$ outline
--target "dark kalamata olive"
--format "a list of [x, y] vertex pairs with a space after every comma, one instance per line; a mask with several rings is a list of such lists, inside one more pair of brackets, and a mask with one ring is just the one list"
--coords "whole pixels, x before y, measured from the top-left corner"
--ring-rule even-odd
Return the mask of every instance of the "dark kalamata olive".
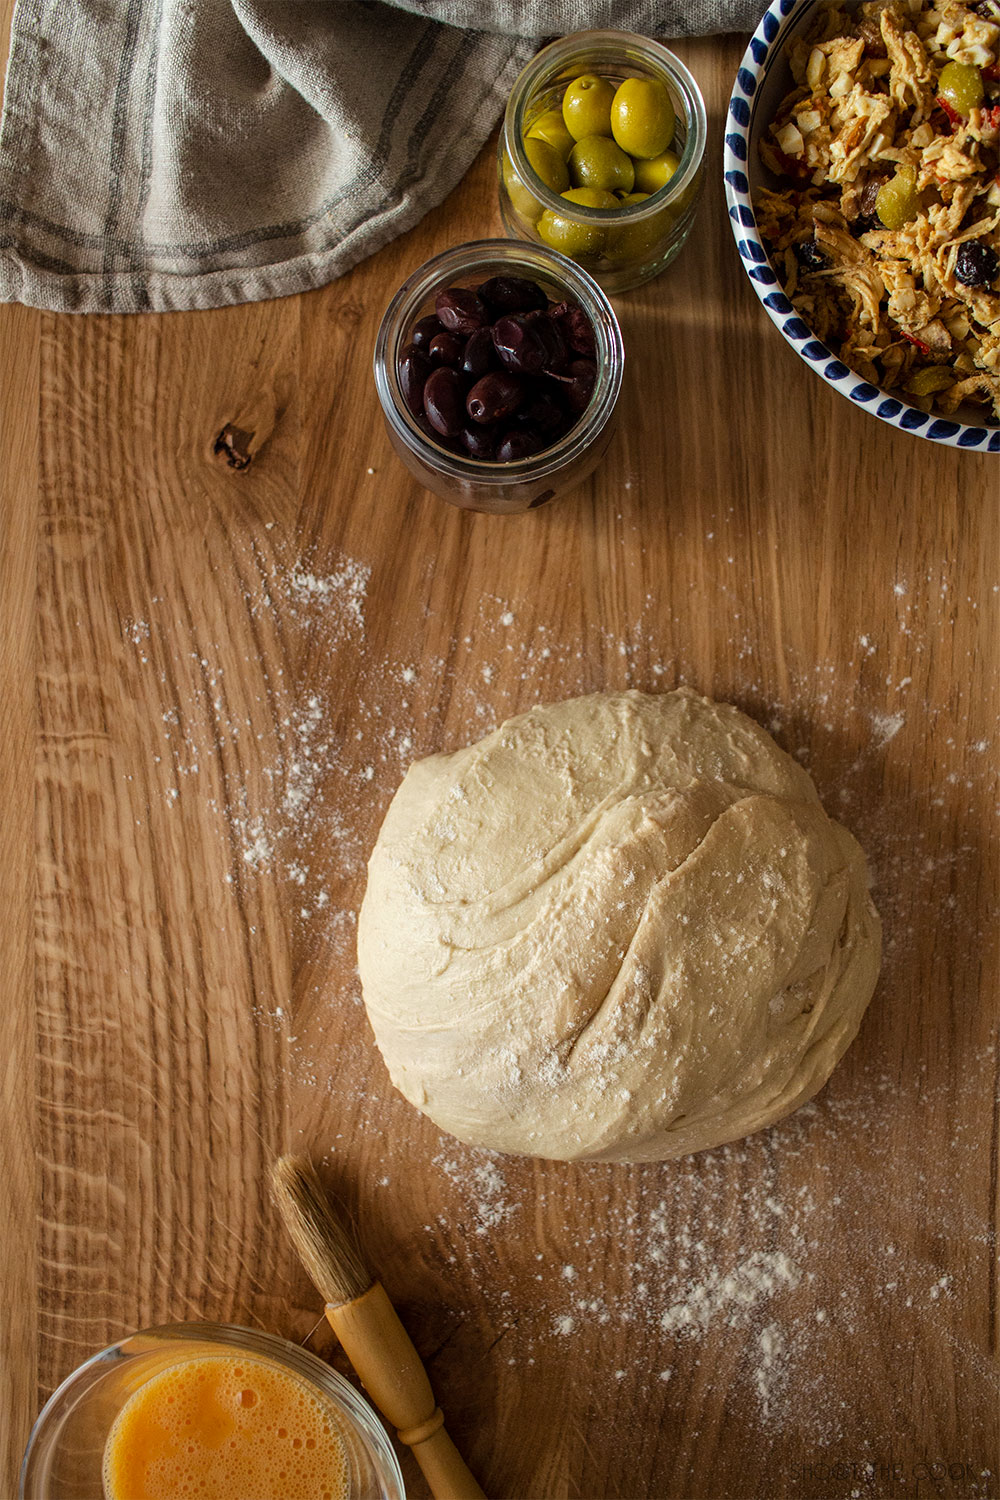
[[596, 382], [597, 371], [595, 362], [583, 359], [572, 361], [569, 370], [572, 380], [566, 388], [569, 396], [569, 403], [572, 409], [579, 413], [585, 409], [592, 398]]
[[499, 441], [496, 451], [496, 461], [501, 462], [514, 462], [530, 457], [546, 446], [546, 442], [540, 433], [530, 427], [518, 427], [507, 431]]
[[571, 302], [565, 301], [550, 309], [551, 317], [560, 329], [569, 348], [578, 354], [591, 359], [596, 358], [596, 343], [593, 328], [589, 320], [580, 307]]
[[554, 393], [544, 389], [533, 392], [524, 403], [518, 412], [518, 421], [533, 427], [544, 434], [550, 435], [566, 428], [568, 416], [565, 406], [557, 399]]
[[432, 425], [425, 414], [421, 414], [416, 420], [421, 430], [431, 441], [453, 453], [458, 453], [462, 451], [457, 438], [446, 436], [438, 432]]
[[459, 438], [462, 447], [468, 455], [475, 459], [483, 461], [491, 461], [495, 458], [496, 442], [496, 433], [491, 429], [479, 426], [468, 426], [462, 429]]
[[458, 372], [446, 366], [437, 366], [428, 377], [424, 385], [423, 394], [424, 410], [431, 425], [438, 434], [449, 437], [456, 436], [465, 424], [465, 398], [466, 382]]
[[442, 331], [433, 338], [428, 345], [427, 352], [433, 364], [456, 366], [461, 363], [464, 346], [463, 340], [452, 332]]
[[413, 416], [419, 416], [424, 412], [423, 395], [424, 385], [432, 370], [430, 359], [415, 346], [411, 344], [404, 352], [399, 362], [399, 378], [404, 399]]
[[569, 358], [569, 350], [561, 326], [547, 313], [533, 312], [524, 315], [533, 325], [541, 338], [546, 350], [545, 373], [552, 373], [565, 368]]
[[474, 422], [482, 424], [494, 423], [511, 416], [520, 406], [525, 394], [522, 382], [515, 376], [506, 371], [486, 373], [470, 390], [466, 399], [466, 410]]
[[437, 316], [448, 331], [467, 337], [477, 329], [488, 326], [490, 322], [489, 313], [485, 305], [470, 288], [452, 287], [439, 292], [435, 301]]
[[954, 272], [956, 280], [968, 287], [985, 288], [991, 287], [1000, 273], [1000, 259], [991, 246], [982, 240], [964, 241], [958, 248]]
[[519, 313], [501, 317], [493, 326], [493, 339], [496, 350], [503, 364], [514, 373], [539, 374], [549, 368], [553, 361], [552, 332], [554, 327], [548, 317]]
[[573, 428], [592, 396], [596, 379], [596, 344], [593, 326], [578, 304], [568, 299], [551, 308], [542, 287], [526, 278], [500, 275], [485, 281], [476, 291], [454, 285], [436, 297], [437, 316], [427, 315], [414, 326], [412, 341], [400, 358], [399, 373], [403, 397], [423, 433], [449, 451], [484, 462], [517, 462], [551, 446]]
[[436, 316], [430, 315], [419, 320], [414, 326], [411, 337], [413, 345], [424, 351], [435, 336], [444, 330], [442, 325]]
[[813, 238], [808, 240], [792, 245], [795, 258], [801, 268], [808, 273], [826, 268], [831, 262]]
[[478, 297], [496, 314], [530, 311], [547, 308], [548, 303], [547, 295], [538, 284], [526, 278], [500, 275], [489, 279], [476, 289]]
[[498, 362], [493, 343], [491, 329], [487, 327], [471, 333], [465, 344], [461, 364], [463, 372], [477, 379], [497, 367]]
[[558, 379], [569, 407], [576, 414], [582, 413], [590, 402], [596, 381], [596, 366], [594, 362], [582, 358], [572, 361], [566, 373], [552, 377]]

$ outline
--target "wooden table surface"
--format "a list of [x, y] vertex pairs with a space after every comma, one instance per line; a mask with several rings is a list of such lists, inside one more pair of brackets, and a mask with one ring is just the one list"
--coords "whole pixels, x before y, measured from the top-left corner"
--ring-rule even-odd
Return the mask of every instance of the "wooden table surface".
[[[269, 1204], [264, 1174], [277, 1152], [307, 1148], [359, 1219], [366, 1246], [423, 1354], [456, 1438], [492, 1498], [998, 1496], [996, 862], [999, 553], [997, 465], [889, 430], [824, 387], [771, 329], [740, 269], [717, 182], [723, 107], [742, 43], [717, 37], [677, 48], [705, 87], [712, 115], [711, 181], [692, 243], [665, 278], [616, 301], [629, 353], [620, 425], [604, 466], [578, 493], [522, 518], [462, 514], [419, 489], [389, 451], [369, 371], [379, 315], [401, 279], [433, 252], [499, 228], [490, 154], [424, 224], [343, 279], [308, 296], [185, 316], [73, 317], [2, 308], [1, 408], [6, 471], [0, 580], [3, 1129], [0, 1162], [5, 1198], [0, 1416], [8, 1496], [31, 1420], [46, 1396], [83, 1357], [131, 1329], [178, 1319], [234, 1320], [304, 1341], [346, 1369]], [[527, 705], [601, 688], [659, 690], [681, 683], [738, 703], [811, 769], [828, 809], [854, 831], [869, 855], [885, 929], [885, 969], [858, 1039], [819, 1098], [780, 1126], [740, 1144], [667, 1165], [578, 1167], [488, 1155], [447, 1138], [392, 1091], [361, 1008], [353, 945], [367, 857], [388, 802], [411, 758], [461, 745]], [[251, 464], [237, 472], [212, 450], [227, 422], [253, 433]], [[407, 1455], [408, 1491], [427, 1494]]]

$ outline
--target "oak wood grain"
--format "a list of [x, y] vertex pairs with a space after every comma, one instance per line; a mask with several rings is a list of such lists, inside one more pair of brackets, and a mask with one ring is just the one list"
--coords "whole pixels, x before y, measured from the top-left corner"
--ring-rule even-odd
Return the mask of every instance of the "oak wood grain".
[[3, 1002], [0, 1006], [0, 1070], [4, 1120], [0, 1135], [0, 1177], [4, 1184], [8, 1228], [2, 1271], [4, 1315], [0, 1321], [0, 1427], [4, 1445], [0, 1481], [12, 1492], [19, 1445], [34, 1415], [38, 1374], [37, 1242], [36, 1113], [36, 1036], [33, 920], [35, 885], [34, 773], [36, 741], [35, 702], [35, 582], [37, 545], [38, 393], [38, 313], [18, 307], [6, 314], [0, 327], [0, 468], [5, 476], [0, 491], [0, 745], [4, 810], [0, 825], [0, 909], [3, 913], [4, 939], [0, 952]]
[[[0, 952], [0, 1034], [2, 1121], [0, 1132], [0, 1176], [5, 1184], [9, 1231], [3, 1259], [3, 1316], [0, 1322], [0, 1484], [13, 1493], [23, 1439], [33, 1418], [38, 1377], [36, 1280], [37, 1266], [34, 1063], [36, 1050], [33, 921], [34, 891], [34, 848], [35, 664], [34, 599], [37, 528], [39, 315], [30, 309], [11, 308], [0, 321], [0, 749], [4, 815], [0, 823], [0, 903], [6, 936]], [[0, 72], [5, 72], [13, 0], [2, 0], [0, 7]]]
[[[667, 277], [617, 301], [629, 354], [620, 425], [604, 466], [577, 494], [520, 519], [460, 514], [419, 489], [389, 451], [369, 374], [379, 315], [402, 277], [437, 250], [499, 228], [489, 151], [459, 189], [417, 229], [333, 285], [304, 297], [186, 316], [75, 319], [0, 308], [7, 452], [0, 651], [3, 678], [4, 1170], [13, 1210], [2, 1262], [6, 1475], [13, 1476], [32, 1412], [78, 1361], [128, 1329], [181, 1317], [233, 1319], [311, 1342], [345, 1369], [265, 1195], [265, 1166], [278, 1150], [309, 1148], [359, 1221], [368, 1251], [424, 1356], [456, 1441], [492, 1497], [996, 1496], [998, 1468], [995, 794], [1000, 580], [996, 465], [890, 431], [822, 386], [770, 328], [744, 278], [713, 179], [692, 242]], [[663, 1167], [586, 1167], [488, 1157], [447, 1139], [392, 1092], [360, 1008], [352, 942], [366, 859], [388, 801], [411, 757], [459, 746], [532, 702], [625, 685], [655, 691], [682, 682], [740, 704], [811, 768], [828, 809], [851, 826], [869, 853], [886, 931], [885, 971], [858, 1040], [817, 1102], [752, 1141]], [[678, 47], [709, 95], [715, 161], [738, 41], [714, 38]], [[227, 424], [248, 435], [242, 471], [214, 450]], [[406, 1455], [408, 1493], [427, 1492]]]

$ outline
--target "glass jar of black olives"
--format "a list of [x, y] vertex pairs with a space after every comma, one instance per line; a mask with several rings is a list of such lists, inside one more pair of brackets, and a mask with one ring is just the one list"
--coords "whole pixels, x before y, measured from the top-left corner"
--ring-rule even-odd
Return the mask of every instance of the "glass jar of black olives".
[[564, 257], [536, 246], [488, 239], [460, 246], [427, 262], [400, 287], [384, 315], [376, 341], [373, 371], [389, 437], [402, 462], [426, 487], [459, 508], [510, 514], [536, 508], [577, 485], [594, 470], [610, 442], [624, 364], [624, 349], [617, 319], [605, 295], [589, 275]]
[[[564, 36], [540, 51], [523, 70], [509, 96], [498, 148], [499, 200], [506, 233], [561, 251], [586, 268], [606, 291], [618, 294], [658, 276], [678, 255], [692, 227], [703, 182], [707, 124], [704, 98], [692, 74], [669, 49], [637, 33], [593, 30]], [[658, 109], [670, 117], [661, 123], [649, 116]]]

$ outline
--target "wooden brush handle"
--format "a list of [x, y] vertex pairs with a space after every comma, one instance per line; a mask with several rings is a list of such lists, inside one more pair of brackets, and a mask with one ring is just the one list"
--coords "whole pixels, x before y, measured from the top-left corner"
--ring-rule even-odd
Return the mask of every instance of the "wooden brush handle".
[[436, 1500], [485, 1500], [484, 1493], [470, 1472], [447, 1433], [422, 1362], [381, 1284], [377, 1281], [360, 1297], [341, 1305], [327, 1304], [326, 1316], [372, 1400], [396, 1429], [399, 1440], [411, 1447]]

